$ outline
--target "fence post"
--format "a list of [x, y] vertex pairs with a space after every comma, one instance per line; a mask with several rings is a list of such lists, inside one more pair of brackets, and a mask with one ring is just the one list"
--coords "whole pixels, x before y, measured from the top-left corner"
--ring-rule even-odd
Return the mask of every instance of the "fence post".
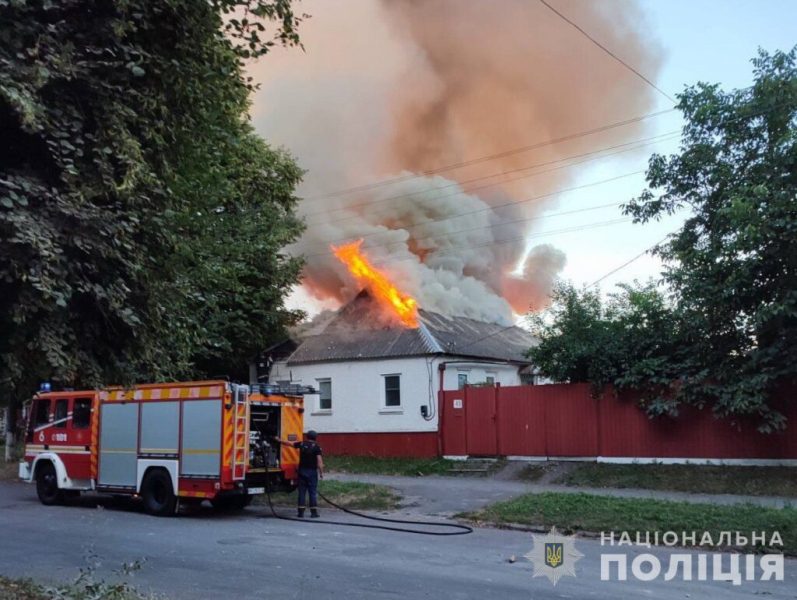
[[468, 442], [468, 434], [469, 428], [467, 416], [468, 404], [468, 384], [466, 383], [463, 388], [463, 410], [464, 432], [464, 440], [465, 455], [468, 456], [469, 455]]
[[500, 384], [493, 387], [493, 402], [494, 410], [493, 412], [496, 444], [496, 456], [502, 456], [501, 447], [500, 424], [501, 423], [500, 416], [500, 400], [499, 398]]
[[441, 457], [444, 455], [444, 415], [445, 407], [444, 392], [439, 389], [437, 398], [438, 420], [438, 437], [437, 441], [438, 451], [438, 456]]

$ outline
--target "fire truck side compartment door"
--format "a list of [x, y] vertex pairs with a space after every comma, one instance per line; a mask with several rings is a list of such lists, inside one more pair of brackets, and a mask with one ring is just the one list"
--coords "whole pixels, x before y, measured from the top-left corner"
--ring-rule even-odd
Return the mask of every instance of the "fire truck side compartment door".
[[138, 408], [138, 403], [117, 404], [113, 403], [104, 403], [101, 408], [99, 468], [98, 484], [102, 485], [115, 486], [135, 486], [137, 473]]
[[141, 409], [142, 413], [141, 420], [141, 454], [176, 455], [178, 451], [179, 435], [179, 400], [170, 401], [143, 403]]
[[181, 475], [218, 477], [220, 473], [220, 453], [222, 429], [221, 425], [222, 401], [218, 400], [192, 400], [183, 402], [182, 439], [180, 470]]

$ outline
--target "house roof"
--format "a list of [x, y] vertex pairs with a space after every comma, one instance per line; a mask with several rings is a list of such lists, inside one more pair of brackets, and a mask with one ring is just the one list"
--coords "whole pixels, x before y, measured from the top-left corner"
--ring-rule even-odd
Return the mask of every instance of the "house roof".
[[449, 317], [423, 309], [419, 310], [420, 327], [413, 329], [404, 327], [385, 319], [375, 307], [374, 301], [364, 290], [339, 311], [320, 333], [307, 336], [299, 347], [287, 360], [291, 364], [441, 354], [528, 364], [525, 354], [535, 342], [535, 338], [525, 330], [514, 326], [508, 327], [461, 317]]

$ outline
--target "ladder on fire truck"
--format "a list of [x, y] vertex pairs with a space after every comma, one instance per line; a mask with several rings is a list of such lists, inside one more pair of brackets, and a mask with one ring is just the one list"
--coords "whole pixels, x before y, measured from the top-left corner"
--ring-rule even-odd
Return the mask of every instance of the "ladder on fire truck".
[[232, 479], [238, 481], [245, 479], [249, 459], [248, 452], [249, 426], [249, 412], [248, 389], [244, 386], [239, 386], [234, 390], [233, 439], [233, 452]]

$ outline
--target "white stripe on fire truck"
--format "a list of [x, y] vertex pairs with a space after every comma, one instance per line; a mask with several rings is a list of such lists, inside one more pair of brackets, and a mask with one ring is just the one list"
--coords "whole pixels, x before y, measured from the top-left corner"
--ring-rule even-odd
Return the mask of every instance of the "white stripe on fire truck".
[[63, 423], [65, 423], [73, 417], [70, 413], [67, 417], [46, 424], [36, 428], [34, 430], [35, 433]]
[[49, 451], [74, 449], [85, 450], [85, 445], [74, 445], [52, 444], [44, 445], [46, 444], [29, 444], [26, 446], [26, 450], [49, 450]]
[[60, 454], [90, 454], [91, 452], [87, 450], [76, 448], [67, 448], [69, 449], [30, 450], [26, 450], [25, 455], [35, 455], [45, 453], [54, 452]]

